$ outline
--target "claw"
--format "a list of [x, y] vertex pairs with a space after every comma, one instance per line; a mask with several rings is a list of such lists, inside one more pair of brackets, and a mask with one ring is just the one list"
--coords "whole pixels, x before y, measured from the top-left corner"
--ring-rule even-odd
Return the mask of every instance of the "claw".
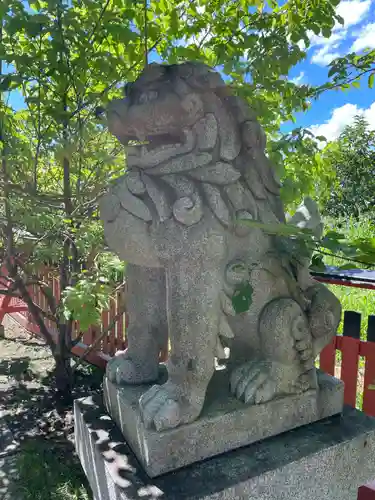
[[239, 384], [237, 388], [236, 395], [238, 399], [242, 399], [249, 385], [254, 381], [261, 375], [261, 373], [260, 369], [257, 369], [252, 372], [251, 370], [248, 370], [248, 374], [247, 372], [244, 377]]
[[181, 423], [182, 418], [180, 404], [175, 400], [173, 398], [170, 391], [166, 386], [160, 385], [154, 385], [145, 393], [140, 397], [139, 404], [143, 422], [146, 428], [150, 428], [154, 426], [157, 431], [160, 431], [176, 427]]
[[180, 423], [180, 410], [179, 406], [174, 400], [168, 399], [164, 404], [161, 409], [160, 408], [154, 417], [154, 423], [157, 431], [161, 431], [163, 430], [177, 427]]
[[[154, 422], [155, 416], [164, 406], [168, 399], [168, 394], [165, 392], [160, 390], [160, 386], [154, 386], [141, 397], [139, 402], [144, 424], [146, 428], [151, 428]], [[148, 393], [151, 392], [151, 394]]]
[[154, 385], [144, 393], [141, 397], [139, 402], [141, 410], [142, 410], [145, 405], [154, 398], [154, 397], [158, 392], [160, 388], [160, 385]]
[[240, 366], [232, 372], [230, 379], [230, 383], [231, 393], [236, 394], [237, 389], [242, 379], [246, 378], [247, 374], [251, 371], [252, 367], [254, 364], [254, 362], [250, 362], [241, 366]]
[[264, 372], [259, 372], [258, 375], [258, 379], [257, 377], [256, 383], [252, 384], [251, 381], [249, 383], [246, 388], [244, 401], [246, 404], [251, 403], [257, 402], [256, 399], [256, 395], [259, 388], [264, 383], [267, 378], [267, 374]]
[[258, 404], [264, 403], [272, 399], [274, 392], [274, 388], [271, 382], [269, 381], [264, 381], [264, 382], [261, 387], [259, 387], [256, 393], [255, 399], [255, 403]]

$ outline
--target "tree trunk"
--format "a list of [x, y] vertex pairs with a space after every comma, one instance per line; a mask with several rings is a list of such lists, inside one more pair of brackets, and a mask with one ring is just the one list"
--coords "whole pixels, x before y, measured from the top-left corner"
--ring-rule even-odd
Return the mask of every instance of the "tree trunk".
[[57, 392], [59, 397], [65, 402], [70, 403], [72, 399], [73, 375], [71, 361], [70, 342], [71, 344], [69, 324], [59, 324], [59, 330], [58, 343], [53, 353], [55, 364], [55, 368], [54, 372]]

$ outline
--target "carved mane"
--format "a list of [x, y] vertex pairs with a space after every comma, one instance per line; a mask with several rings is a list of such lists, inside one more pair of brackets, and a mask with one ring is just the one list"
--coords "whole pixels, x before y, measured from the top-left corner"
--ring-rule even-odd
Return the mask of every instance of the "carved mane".
[[[254, 219], [263, 218], [262, 222], [284, 222], [284, 211], [279, 197], [280, 186], [270, 162], [264, 153], [266, 137], [250, 108], [241, 98], [233, 95], [218, 73], [211, 70], [208, 66], [196, 62], [173, 66], [151, 65], [135, 83], [138, 94], [152, 82], [156, 90], [164, 84], [158, 79], [168, 67], [170, 91], [187, 100], [190, 106], [199, 108], [199, 100], [203, 105], [203, 116], [188, 128], [182, 121], [178, 133], [188, 135], [187, 142], [193, 141], [193, 147], [184, 153], [158, 162], [158, 157], [152, 157], [149, 165], [142, 164], [141, 168], [131, 164], [125, 177], [128, 193], [121, 192], [125, 188], [122, 177], [119, 192], [122, 207], [134, 215], [148, 221], [155, 220], [165, 221], [172, 217], [188, 227], [199, 222], [204, 214], [203, 206], [208, 206], [220, 222], [227, 227], [234, 227], [239, 235], [246, 234], [246, 230], [235, 225], [237, 219]], [[256, 208], [262, 204], [262, 211]]]

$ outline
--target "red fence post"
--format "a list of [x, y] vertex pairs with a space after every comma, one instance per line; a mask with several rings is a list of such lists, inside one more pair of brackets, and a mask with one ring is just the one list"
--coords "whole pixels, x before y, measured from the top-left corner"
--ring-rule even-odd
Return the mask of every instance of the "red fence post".
[[358, 493], [357, 500], [375, 500], [375, 482], [373, 482], [366, 485], [361, 486], [358, 490]]
[[332, 342], [323, 349], [320, 354], [319, 359], [319, 368], [323, 371], [333, 376], [335, 375], [336, 350], [336, 336]]
[[344, 395], [344, 400], [346, 404], [355, 408], [356, 403], [358, 368], [360, 349], [360, 340], [361, 314], [353, 311], [345, 311], [344, 318], [344, 322], [343, 337], [339, 338], [340, 342], [338, 342], [342, 352], [341, 377], [345, 384]]
[[365, 356], [364, 392], [363, 395], [363, 411], [370, 416], [375, 416], [375, 316], [369, 316], [368, 320], [367, 335], [367, 342], [362, 342], [361, 349], [361, 355]]

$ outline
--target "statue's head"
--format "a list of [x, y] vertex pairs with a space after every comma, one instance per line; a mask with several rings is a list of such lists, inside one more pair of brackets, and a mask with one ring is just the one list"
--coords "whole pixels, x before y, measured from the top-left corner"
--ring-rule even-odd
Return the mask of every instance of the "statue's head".
[[[241, 146], [241, 116], [243, 122], [254, 117], [248, 107], [234, 97], [218, 72], [201, 63], [185, 63], [177, 65], [168, 65], [152, 64], [146, 68], [135, 82], [127, 84], [125, 88], [126, 98], [111, 101], [107, 111], [109, 130], [127, 147], [128, 157], [128, 167], [151, 168], [155, 163], [155, 158], [161, 156], [164, 162], [182, 154], [186, 154], [194, 150], [207, 151], [218, 149], [217, 160], [231, 161], [240, 154]], [[259, 134], [260, 146], [264, 148], [265, 137], [258, 124], [254, 121], [255, 134]], [[248, 112], [245, 117], [243, 112], [247, 107]], [[205, 140], [207, 133], [210, 137]]]
[[[247, 234], [251, 229], [238, 227], [237, 220], [242, 219], [258, 219], [262, 213], [267, 221], [284, 220], [284, 213], [279, 197], [280, 185], [275, 178], [272, 166], [264, 152], [266, 142], [264, 133], [247, 103], [235, 95], [218, 72], [203, 64], [190, 62], [177, 65], [166, 65], [152, 64], [144, 70], [135, 82], [126, 84], [126, 97], [111, 102], [107, 110], [109, 129], [127, 149], [127, 159], [125, 180], [119, 179], [112, 191], [115, 196], [108, 218], [115, 217], [120, 198], [122, 208], [150, 223], [155, 220], [166, 221], [172, 217], [184, 226], [191, 226], [200, 222], [207, 211], [203, 209], [207, 204], [220, 223], [227, 227], [235, 227], [238, 234]], [[258, 204], [267, 207], [259, 209]]]

